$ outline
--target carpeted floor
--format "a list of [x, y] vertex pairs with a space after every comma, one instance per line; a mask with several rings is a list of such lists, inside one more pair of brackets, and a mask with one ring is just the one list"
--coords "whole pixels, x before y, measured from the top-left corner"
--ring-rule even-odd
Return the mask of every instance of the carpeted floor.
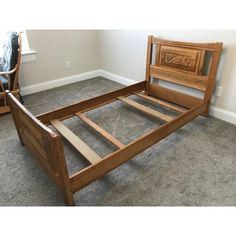
[[[111, 172], [99, 180], [91, 184], [74, 195], [76, 205], [80, 206], [122, 206], [213, 206], [236, 205], [236, 126], [214, 118], [207, 118], [199, 117], [160, 142], [156, 144], [131, 160]], [[64, 205], [63, 197], [56, 187], [38, 165], [31, 155], [19, 142], [11, 116], [11, 114], [0, 116], [0, 206], [53, 206]], [[118, 101], [98, 109], [91, 111], [85, 114], [124, 143], [128, 143], [138, 137], [161, 124], [162, 122], [138, 111]], [[26, 107], [35, 115], [117, 89], [123, 86], [100, 77], [42, 92], [24, 97]], [[63, 122], [78, 135], [101, 156], [105, 156], [115, 150], [113, 146], [77, 118], [72, 118]], [[65, 153], [70, 175], [89, 164], [65, 141]], [[150, 103], [144, 105], [161, 110], [157, 106]], [[170, 115], [175, 115], [167, 109], [162, 111]], [[133, 99], [144, 102], [133, 95]]]

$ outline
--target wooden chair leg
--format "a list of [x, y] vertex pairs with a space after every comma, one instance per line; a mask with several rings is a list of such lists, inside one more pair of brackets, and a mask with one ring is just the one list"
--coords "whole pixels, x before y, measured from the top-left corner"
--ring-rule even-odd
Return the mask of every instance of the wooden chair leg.
[[17, 99], [18, 101], [19, 99], [19, 93], [16, 93], [15, 96]]
[[3, 96], [4, 106], [8, 105], [7, 104], [6, 97], [4, 93], [5, 93], [5, 90], [1, 81], [0, 82], [0, 87], [2, 91], [1, 94], [2, 92]]
[[3, 100], [3, 107], [6, 107], [6, 100], [4, 95]]

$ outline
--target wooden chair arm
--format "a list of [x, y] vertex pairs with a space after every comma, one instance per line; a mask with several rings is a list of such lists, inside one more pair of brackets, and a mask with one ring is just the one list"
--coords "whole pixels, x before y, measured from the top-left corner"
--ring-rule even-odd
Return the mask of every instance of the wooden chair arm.
[[14, 73], [17, 69], [17, 65], [16, 64], [15, 68], [10, 71], [8, 71], [4, 72], [0, 71], [0, 75], [6, 75]]

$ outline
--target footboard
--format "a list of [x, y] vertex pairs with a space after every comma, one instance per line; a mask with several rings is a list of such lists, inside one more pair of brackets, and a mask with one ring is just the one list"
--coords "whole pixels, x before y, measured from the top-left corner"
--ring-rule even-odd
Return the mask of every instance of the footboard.
[[36, 119], [29, 111], [24, 108], [21, 104], [11, 93], [7, 92], [7, 100], [11, 110], [12, 115], [21, 144], [27, 146], [33, 155], [56, 183], [65, 195], [66, 201], [68, 205], [73, 205], [73, 198], [72, 194], [70, 190], [70, 186], [69, 177], [67, 169], [64, 155], [63, 144], [60, 135], [54, 132]]

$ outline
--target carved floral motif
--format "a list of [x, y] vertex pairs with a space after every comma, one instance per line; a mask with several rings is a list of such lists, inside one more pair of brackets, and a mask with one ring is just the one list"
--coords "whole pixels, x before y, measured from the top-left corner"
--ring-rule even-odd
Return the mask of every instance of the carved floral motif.
[[177, 54], [171, 53], [170, 53], [166, 52], [168, 53], [163, 53], [162, 55], [165, 62], [175, 64], [181, 65], [189, 67], [192, 67], [194, 62], [194, 61], [191, 57]]

